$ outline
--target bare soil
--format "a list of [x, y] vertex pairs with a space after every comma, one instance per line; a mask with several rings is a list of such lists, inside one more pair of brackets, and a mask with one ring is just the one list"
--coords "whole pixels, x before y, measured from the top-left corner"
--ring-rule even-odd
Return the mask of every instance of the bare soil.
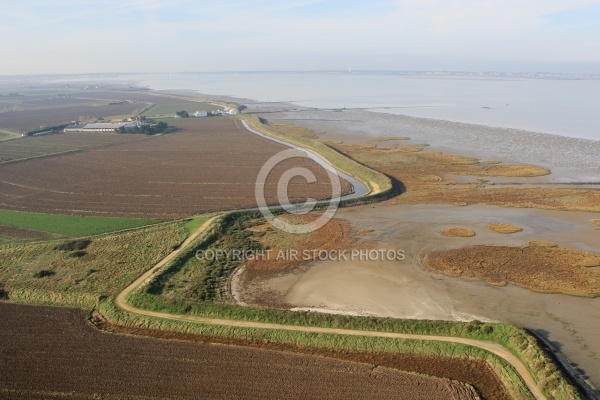
[[[196, 119], [191, 118], [173, 123], [180, 131], [175, 133], [74, 153], [9, 164], [0, 165], [0, 205], [6, 209], [66, 214], [174, 218], [215, 211], [258, 207], [255, 195], [255, 183], [260, 170], [270, 157], [287, 147], [249, 133], [236, 120], [217, 118]], [[331, 181], [328, 173], [312, 160], [296, 157], [280, 163], [273, 168], [267, 179], [264, 190], [268, 204], [279, 204], [278, 181], [284, 172], [293, 167], [304, 167], [313, 172], [318, 180], [314, 183], [307, 183], [303, 177], [292, 177], [287, 192], [290, 202], [304, 202], [309, 197], [320, 199], [331, 197]], [[344, 180], [341, 191], [346, 194], [352, 189]]]
[[43, 232], [22, 228], [10, 226], [0, 225], [0, 242], [4, 236], [12, 240], [31, 239], [47, 239], [52, 237], [49, 233]]
[[446, 378], [454, 381], [466, 383], [474, 388], [483, 399], [511, 399], [510, 395], [498, 377], [486, 363], [475, 359], [440, 357], [429, 357], [410, 354], [369, 353], [352, 351], [341, 352], [323, 349], [301, 348], [283, 344], [221, 339], [188, 334], [128, 327], [114, 326], [100, 320], [95, 322], [101, 329], [109, 332], [148, 336], [167, 339], [176, 339], [190, 341], [228, 344], [256, 348], [267, 348], [275, 350], [287, 351], [353, 361], [392, 368], [426, 375]]
[[0, 147], [0, 162], [4, 162], [28, 159], [32, 157], [39, 157], [62, 153], [105, 147], [116, 144], [125, 143], [145, 139], [143, 135], [126, 135], [114, 133], [102, 133], [74, 132], [72, 133], [64, 133], [32, 137], [26, 137], [16, 140], [4, 141]]
[[111, 399], [134, 398], [138, 399], [255, 398], [279, 398], [332, 399], [342, 398], [423, 399], [439, 398], [460, 399], [476, 399], [468, 386], [459, 382], [413, 374], [380, 366], [263, 349], [136, 337], [103, 333], [85, 322], [86, 315], [84, 311], [73, 309], [37, 307], [0, 303], [4, 323], [0, 329], [0, 351], [3, 355], [0, 365], [0, 396], [4, 399], [104, 398]]

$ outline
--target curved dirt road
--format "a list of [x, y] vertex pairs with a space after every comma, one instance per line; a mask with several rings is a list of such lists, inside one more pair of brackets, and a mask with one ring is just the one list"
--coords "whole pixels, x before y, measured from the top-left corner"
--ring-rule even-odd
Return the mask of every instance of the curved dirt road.
[[546, 398], [538, 387], [526, 366], [506, 348], [499, 344], [487, 341], [454, 337], [406, 334], [399, 333], [342, 329], [308, 326], [287, 325], [249, 321], [224, 319], [172, 314], [139, 309], [128, 304], [126, 300], [129, 294], [134, 290], [142, 286], [164, 267], [206, 230], [219, 215], [209, 219], [195, 232], [191, 235], [176, 249], [137, 279], [117, 296], [116, 305], [123, 310], [140, 315], [179, 321], [190, 322], [213, 325], [272, 330], [298, 331], [302, 332], [388, 338], [407, 340], [424, 340], [464, 344], [486, 350], [506, 360], [520, 375], [533, 395], [538, 400], [545, 400]]

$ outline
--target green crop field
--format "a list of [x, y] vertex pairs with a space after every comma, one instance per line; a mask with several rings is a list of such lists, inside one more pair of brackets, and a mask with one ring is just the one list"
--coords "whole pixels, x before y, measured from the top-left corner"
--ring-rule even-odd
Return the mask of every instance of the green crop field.
[[119, 218], [106, 217], [48, 214], [0, 210], [0, 225], [22, 228], [38, 231], [53, 233], [70, 237], [87, 236], [143, 226], [157, 223], [160, 221], [153, 219]]

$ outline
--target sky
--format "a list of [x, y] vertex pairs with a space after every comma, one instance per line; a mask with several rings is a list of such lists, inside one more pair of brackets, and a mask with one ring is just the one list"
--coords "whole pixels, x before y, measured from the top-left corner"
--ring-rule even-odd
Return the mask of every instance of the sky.
[[600, 1], [578, 0], [280, 0], [95, 0], [0, 0], [0, 75], [27, 74], [64, 74], [128, 72], [286, 71], [325, 70], [379, 70], [543, 72], [600, 74]]

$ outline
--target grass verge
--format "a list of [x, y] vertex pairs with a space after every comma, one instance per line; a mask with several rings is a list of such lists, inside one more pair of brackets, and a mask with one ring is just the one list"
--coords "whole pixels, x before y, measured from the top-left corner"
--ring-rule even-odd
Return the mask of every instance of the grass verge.
[[199, 229], [202, 224], [207, 221], [210, 217], [210, 215], [201, 215], [195, 217], [188, 220], [184, 223], [184, 226], [189, 234], [191, 234]]
[[0, 286], [11, 301], [34, 304], [73, 306], [89, 309], [95, 306], [102, 298], [117, 294], [144, 272], [148, 267], [155, 264], [167, 255], [188, 236], [182, 222], [169, 222], [112, 234], [107, 234], [75, 239], [66, 239], [24, 244], [12, 244], [0, 246]]

